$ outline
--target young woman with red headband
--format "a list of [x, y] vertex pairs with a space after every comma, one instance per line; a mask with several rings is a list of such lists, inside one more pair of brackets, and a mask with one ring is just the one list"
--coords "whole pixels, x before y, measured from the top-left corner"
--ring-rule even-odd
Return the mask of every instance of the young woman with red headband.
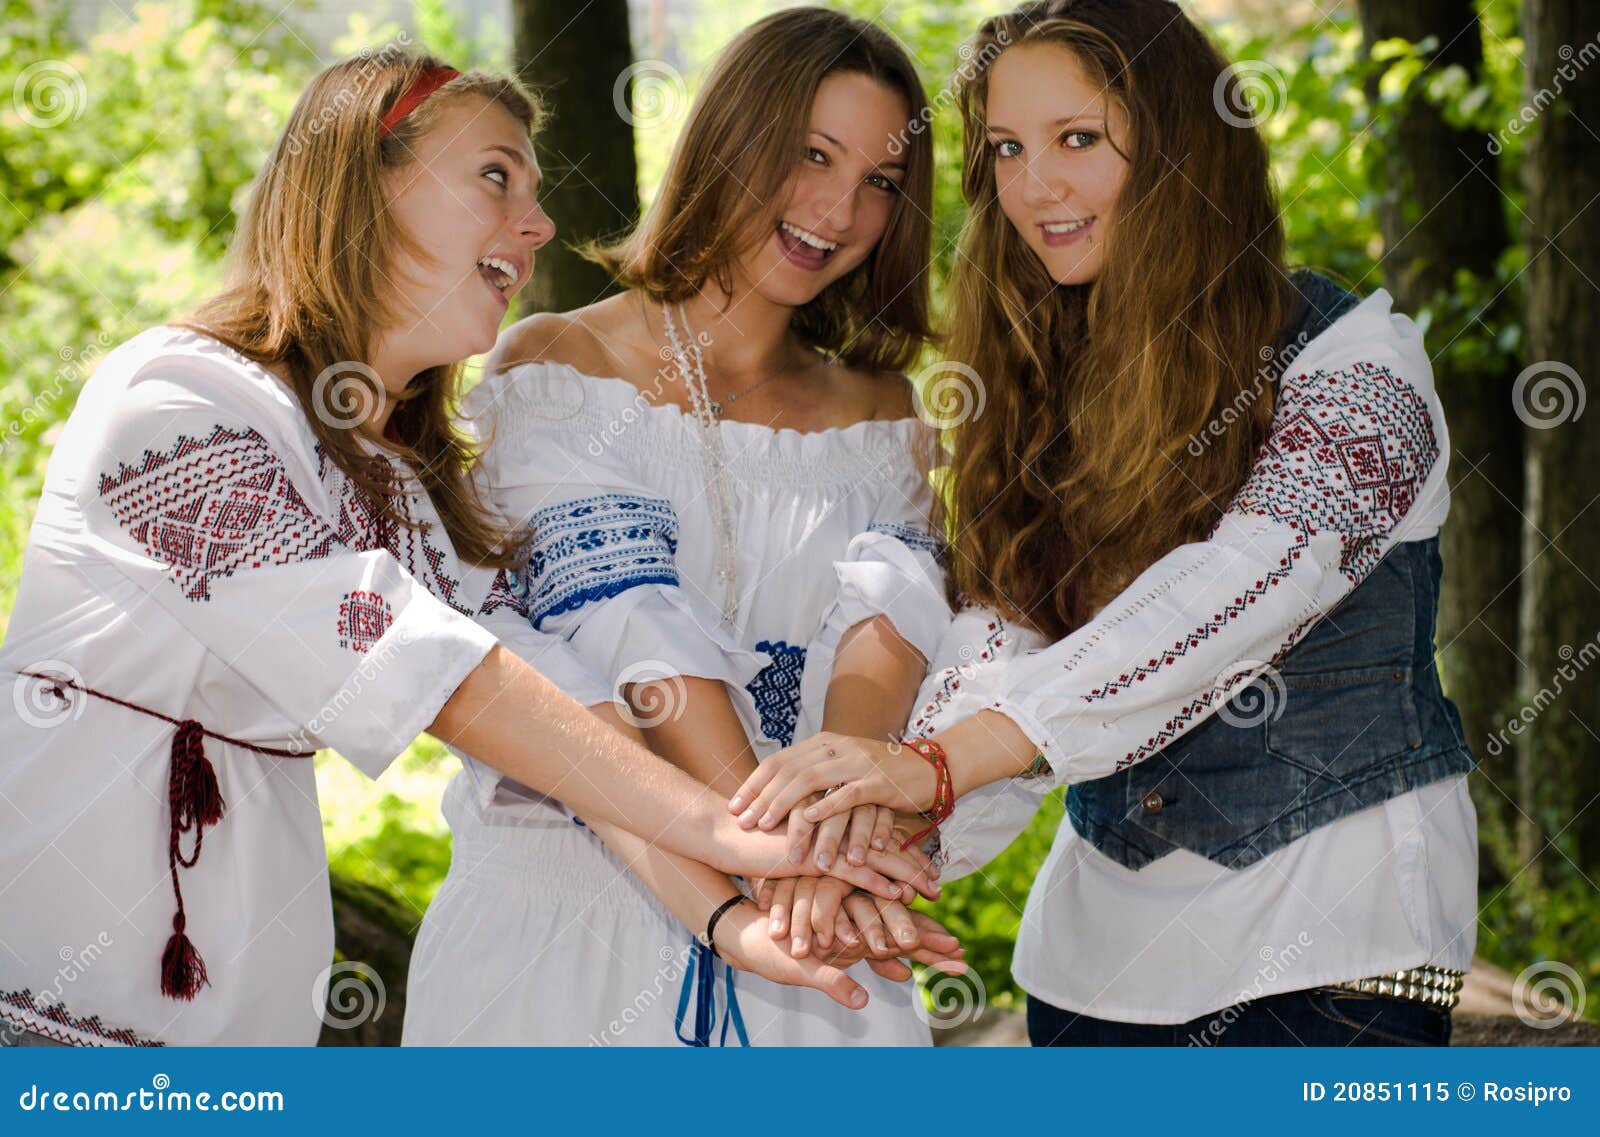
[[938, 653], [905, 746], [823, 735], [765, 763], [729, 803], [747, 825], [772, 827], [814, 791], [843, 786], [803, 813], [818, 819], [866, 802], [930, 811], [953, 876], [995, 857], [1032, 814], [1042, 791], [1067, 786], [1067, 818], [1027, 900], [1013, 969], [1029, 997], [1030, 1033], [1037, 1044], [1242, 1045], [1444, 1044], [1475, 936], [1476, 833], [1465, 777], [1474, 763], [1435, 670], [1433, 632], [1441, 569], [1436, 536], [1449, 507], [1446, 428], [1419, 331], [1381, 290], [1363, 300], [1312, 272], [1288, 272], [1266, 149], [1229, 65], [1178, 7], [1160, 0], [1050, 0], [984, 22], [972, 50], [991, 65], [964, 88], [964, 192], [972, 211], [953, 283], [952, 355], [986, 383], [985, 409], [952, 432], [952, 582], [967, 604]]
[[[423, 730], [526, 786], [557, 793], [592, 820], [686, 922], [735, 962], [862, 1007], [866, 992], [833, 965], [780, 952], [723, 872], [781, 876], [819, 870], [789, 861], [782, 837], [741, 833], [702, 784], [646, 751], [619, 720], [609, 692], [559, 640], [533, 632], [502, 571], [518, 557], [468, 475], [470, 452], [450, 426], [460, 361], [490, 348], [510, 301], [555, 228], [538, 204], [539, 172], [529, 145], [538, 107], [512, 79], [453, 71], [432, 59], [392, 53], [335, 64], [310, 84], [260, 175], [234, 245], [231, 283], [186, 322], [145, 331], [112, 352], [86, 386], [52, 456], [3, 656], [15, 696], [0, 707], [0, 1017], [13, 1037], [78, 1045], [315, 1042], [319, 983], [333, 957], [330, 899], [311, 755], [329, 745], [375, 777]], [[921, 876], [916, 862], [885, 853], [832, 871], [887, 898]], [[88, 951], [95, 959], [64, 987], [59, 961]]]

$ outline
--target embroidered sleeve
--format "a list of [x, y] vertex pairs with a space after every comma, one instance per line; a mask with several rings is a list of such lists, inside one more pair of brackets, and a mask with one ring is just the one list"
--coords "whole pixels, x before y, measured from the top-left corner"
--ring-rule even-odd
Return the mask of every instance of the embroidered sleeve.
[[[289, 423], [265, 422], [258, 408], [224, 404], [229, 396], [190, 379], [140, 378], [81, 452], [65, 456], [85, 473], [77, 480], [87, 539], [131, 584], [126, 608], [135, 627], [146, 603], [166, 613], [238, 680], [238, 697], [275, 707], [275, 731], [311, 749], [332, 745], [374, 777], [429, 725], [454, 689], [495, 643], [493, 636], [424, 585], [398, 555], [410, 548], [439, 554], [422, 560], [425, 578], [446, 589], [460, 570], [416, 532], [406, 541], [362, 504]], [[237, 710], [252, 726], [263, 727], [260, 711], [242, 703]]]
[[1199, 723], [1278, 657], [1363, 580], [1396, 541], [1432, 536], [1447, 507], [1444, 424], [1425, 355], [1408, 320], [1397, 331], [1408, 334], [1403, 351], [1366, 353], [1363, 358], [1328, 358], [1284, 385], [1272, 431], [1249, 477], [1207, 540], [1177, 548], [1151, 566], [1090, 622], [1065, 639], [1007, 666], [988, 692], [987, 706], [1009, 715], [1040, 748], [1052, 773], [1023, 782], [1040, 793], [1060, 784], [1104, 776], [1142, 760]]
[[505, 517], [532, 530], [527, 565], [508, 580], [509, 590], [519, 598], [528, 624], [539, 633], [562, 640], [614, 701], [629, 684], [687, 676], [722, 680], [749, 732], [759, 732], [762, 720], [749, 687], [772, 661], [767, 654], [743, 650], [721, 623], [720, 602], [684, 586], [677, 571], [679, 520], [674, 507], [610, 447], [576, 430], [568, 416], [525, 413], [530, 394], [515, 385], [545, 364], [533, 364], [489, 377], [473, 393], [474, 425], [489, 441], [478, 468], [486, 499]]
[[931, 531], [932, 494], [926, 473], [907, 454], [881, 480], [867, 525], [851, 538], [834, 565], [835, 595], [807, 649], [799, 691], [800, 711], [808, 732], [821, 729], [828, 687], [832, 680], [839, 645], [849, 630], [873, 618], [886, 617], [898, 635], [930, 661], [952, 617], [944, 592], [945, 542]]

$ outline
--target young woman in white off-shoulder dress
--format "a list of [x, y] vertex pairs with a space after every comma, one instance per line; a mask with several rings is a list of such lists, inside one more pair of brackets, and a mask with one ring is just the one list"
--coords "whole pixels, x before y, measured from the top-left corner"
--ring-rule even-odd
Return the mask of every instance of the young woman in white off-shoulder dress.
[[[903, 730], [932, 651], [949, 622], [936, 543], [928, 532], [930, 439], [903, 373], [925, 340], [931, 161], [926, 135], [907, 129], [925, 105], [911, 63], [882, 29], [837, 13], [797, 8], [756, 23], [726, 49], [696, 102], [653, 210], [627, 240], [593, 252], [628, 290], [570, 314], [533, 316], [506, 332], [465, 409], [487, 443], [482, 468], [494, 504], [533, 532], [529, 563], [516, 582], [536, 630], [561, 636], [632, 711], [652, 747], [716, 789], [731, 793], [762, 756], [824, 728], [881, 737]], [[802, 957], [863, 937], [878, 950], [863, 1012], [750, 975], [730, 976], [557, 796], [538, 795], [478, 766], [453, 780], [444, 805], [455, 838], [452, 870], [425, 918], [412, 964], [406, 1024], [407, 1043], [703, 1044], [929, 1044], [930, 1036], [908, 968], [887, 958], [917, 937], [905, 907], [842, 887], [748, 884], [770, 908], [773, 935]], [[818, 860], [901, 844], [909, 835], [893, 813], [870, 807], [816, 835]]]

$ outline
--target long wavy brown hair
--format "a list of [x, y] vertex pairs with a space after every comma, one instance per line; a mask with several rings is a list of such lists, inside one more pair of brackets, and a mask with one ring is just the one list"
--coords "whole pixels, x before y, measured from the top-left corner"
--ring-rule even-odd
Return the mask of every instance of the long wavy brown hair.
[[624, 284], [659, 302], [685, 301], [710, 281], [731, 292], [732, 270], [757, 228], [767, 237], [766, 220], [802, 153], [813, 100], [823, 79], [834, 73], [860, 73], [903, 95], [910, 115], [899, 145], [907, 167], [886, 228], [871, 256], [796, 312], [792, 326], [806, 343], [867, 371], [905, 371], [930, 337], [928, 268], [930, 259], [933, 166], [926, 97], [911, 59], [886, 30], [870, 21], [818, 7], [799, 7], [772, 14], [747, 27], [721, 51], [692, 106], [656, 198], [639, 225], [617, 242], [589, 244], [582, 251]]
[[[984, 386], [984, 409], [950, 430], [952, 457], [947, 496], [952, 592], [1058, 639], [1080, 626], [1154, 561], [1181, 544], [1205, 537], [1245, 478], [1270, 425], [1274, 400], [1261, 363], [1278, 342], [1290, 307], [1283, 232], [1264, 142], [1253, 126], [1232, 125], [1215, 108], [1212, 95], [1230, 65], [1199, 29], [1169, 0], [1049, 0], [985, 21], [976, 36], [974, 58], [994, 58], [1015, 44], [1049, 42], [1066, 48], [1127, 114], [1128, 138], [1109, 140], [1130, 162], [1100, 272], [1088, 285], [1058, 286], [1001, 211], [985, 124], [987, 70], [959, 86], [964, 128], [963, 190], [970, 209], [952, 282], [950, 358], [974, 371]], [[1231, 406], [1240, 417], [1195, 455], [1190, 441]]]
[[[214, 337], [252, 360], [288, 374], [288, 383], [321, 447], [382, 511], [399, 524], [410, 524], [392, 504], [397, 488], [371, 464], [349, 419], [353, 392], [336, 382], [317, 382], [327, 369], [348, 370], [349, 361], [364, 362], [376, 333], [394, 327], [398, 310], [389, 285], [398, 255], [426, 256], [387, 208], [382, 175], [412, 162], [419, 142], [450, 104], [462, 98], [486, 98], [506, 108], [533, 136], [542, 120], [539, 102], [513, 78], [468, 71], [451, 80], [381, 137], [379, 121], [422, 70], [443, 65], [431, 55], [389, 48], [340, 61], [318, 74], [300, 97], [255, 184], [241, 225], [232, 242], [226, 286], [179, 324]], [[468, 562], [514, 568], [517, 552], [502, 523], [486, 508], [468, 471], [474, 454], [453, 423], [462, 364], [428, 368], [415, 377], [391, 416], [394, 437], [378, 443], [408, 463], [429, 495], [458, 554]]]

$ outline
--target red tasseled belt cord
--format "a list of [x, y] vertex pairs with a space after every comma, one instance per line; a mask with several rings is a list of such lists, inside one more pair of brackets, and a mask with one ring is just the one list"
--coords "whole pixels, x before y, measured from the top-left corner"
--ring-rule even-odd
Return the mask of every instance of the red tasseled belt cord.
[[[204, 961], [186, 934], [186, 916], [178, 869], [194, 867], [200, 857], [205, 827], [218, 825], [224, 814], [224, 804], [215, 772], [203, 749], [206, 736], [263, 755], [282, 758], [306, 758], [311, 754], [266, 747], [210, 731], [197, 720], [176, 718], [61, 677], [29, 671], [19, 673], [46, 682], [50, 693], [70, 704], [64, 689], [71, 689], [170, 723], [176, 728], [171, 745], [168, 784], [169, 808], [169, 869], [176, 905], [172, 933], [161, 956], [160, 988], [165, 997], [191, 1001], [203, 985], [210, 985]], [[193, 850], [186, 858], [180, 848], [180, 835], [194, 830]]]

